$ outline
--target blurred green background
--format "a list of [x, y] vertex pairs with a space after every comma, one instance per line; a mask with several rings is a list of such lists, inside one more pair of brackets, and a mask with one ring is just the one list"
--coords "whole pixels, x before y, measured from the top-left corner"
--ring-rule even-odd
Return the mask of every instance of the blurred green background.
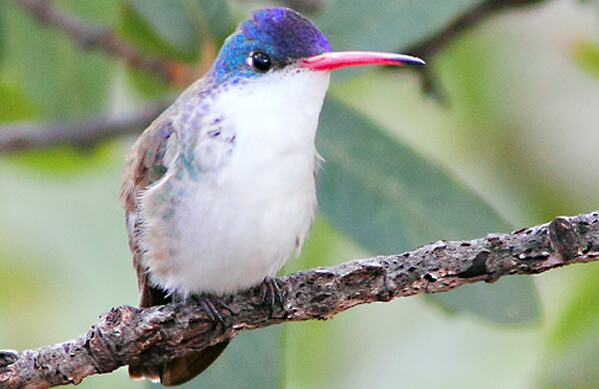
[[[422, 93], [422, 76], [412, 70], [369, 68], [336, 72], [322, 117], [317, 147], [327, 161], [318, 179], [321, 212], [300, 258], [289, 262], [284, 273], [376, 254], [397, 253], [437, 239], [467, 239], [546, 222], [558, 215], [571, 215], [597, 209], [599, 152], [599, 10], [597, 3], [560, 0], [498, 12], [425, 58], [439, 99]], [[293, 323], [241, 334], [213, 367], [186, 388], [480, 388], [599, 388], [599, 303], [599, 264], [567, 267], [534, 277], [509, 277], [492, 284], [466, 286], [434, 298], [421, 296], [354, 308], [324, 322]], [[138, 295], [118, 193], [125, 156], [135, 137], [130, 136], [82, 146], [68, 146], [0, 154], [0, 348], [22, 350], [63, 341], [84, 333], [109, 307], [137, 303]], [[122, 115], [140, 108], [150, 98], [181, 90], [100, 51], [85, 50], [55, 28], [41, 25], [12, 0], [0, 0], [0, 122], [26, 121], [61, 122]], [[278, 2], [185, 0], [56, 0], [57, 7], [88, 23], [105, 25], [143, 51], [193, 66], [210, 61], [220, 43], [253, 9]], [[328, 35], [334, 50], [405, 50], [446, 27], [449, 22], [485, 2], [472, 0], [422, 1], [295, 1], [285, 2], [315, 9], [309, 16]], [[124, 368], [112, 374], [85, 378], [82, 388], [142, 388], [152, 384], [130, 381]]]

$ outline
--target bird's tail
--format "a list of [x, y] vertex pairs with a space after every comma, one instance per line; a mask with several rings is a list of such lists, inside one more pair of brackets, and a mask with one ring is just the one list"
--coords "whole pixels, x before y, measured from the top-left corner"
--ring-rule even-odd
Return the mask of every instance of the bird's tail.
[[[182, 384], [192, 379], [202, 372], [212, 364], [224, 350], [230, 341], [225, 341], [206, 348], [198, 352], [174, 359], [163, 365], [145, 366], [147, 365], [130, 365], [128, 371], [131, 379], [147, 379], [165, 386], [174, 386]], [[140, 307], [147, 307], [166, 304], [171, 302], [171, 298], [165, 292], [160, 289], [149, 286], [146, 278], [140, 284], [142, 293]]]
[[148, 379], [154, 382], [159, 382], [165, 386], [174, 386], [182, 384], [192, 379], [203, 371], [213, 363], [224, 350], [229, 342], [221, 342], [195, 353], [174, 359], [166, 364], [161, 366], [141, 366], [129, 365], [129, 374], [132, 379]]

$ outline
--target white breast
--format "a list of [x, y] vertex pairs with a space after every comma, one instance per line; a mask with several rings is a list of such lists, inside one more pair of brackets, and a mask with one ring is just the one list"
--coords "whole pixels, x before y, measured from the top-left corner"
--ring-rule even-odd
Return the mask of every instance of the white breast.
[[[186, 294], [202, 292], [225, 293], [247, 288], [260, 283], [265, 277], [274, 275], [302, 244], [310, 229], [316, 205], [314, 174], [317, 155], [314, 144], [319, 115], [329, 81], [329, 73], [294, 69], [290, 67], [249, 81], [240, 87], [233, 86], [214, 97], [206, 120], [212, 116], [219, 118], [219, 136], [229, 139], [229, 143], [202, 142], [206, 135], [201, 136], [195, 147], [196, 156], [205, 168], [197, 180], [171, 180], [169, 189], [179, 192], [171, 231], [154, 235], [160, 242], [146, 244], [148, 251], [144, 257], [153, 281], [170, 291]], [[160, 255], [153, 255], [152, 246], [159, 247]], [[164, 229], [156, 224], [155, 230]]]

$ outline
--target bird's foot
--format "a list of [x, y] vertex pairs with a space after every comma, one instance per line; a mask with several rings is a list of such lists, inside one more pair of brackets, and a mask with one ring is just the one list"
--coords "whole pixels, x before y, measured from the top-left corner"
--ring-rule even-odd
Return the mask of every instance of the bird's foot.
[[221, 326], [223, 332], [225, 332], [226, 326], [224, 319], [219, 310], [216, 306], [219, 306], [233, 313], [230, 307], [228, 307], [218, 296], [201, 294], [199, 295], [193, 295], [192, 299], [196, 301], [207, 315], [210, 320], [216, 327], [219, 325]]
[[17, 361], [18, 359], [19, 354], [17, 351], [13, 350], [0, 350], [0, 368], [5, 367], [11, 365]]
[[284, 303], [284, 294], [277, 282], [275, 278], [266, 277], [260, 285], [261, 289], [261, 296], [263, 301], [269, 305], [271, 316], [277, 307], [282, 308]]

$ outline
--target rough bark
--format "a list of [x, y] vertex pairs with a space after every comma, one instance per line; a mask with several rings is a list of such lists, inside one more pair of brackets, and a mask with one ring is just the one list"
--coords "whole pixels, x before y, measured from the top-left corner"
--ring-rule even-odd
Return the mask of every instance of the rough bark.
[[483, 281], [492, 282], [508, 274], [535, 274], [566, 265], [594, 261], [599, 258], [599, 211], [572, 217], [559, 217], [548, 223], [506, 234], [491, 234], [483, 238], [467, 241], [438, 241], [402, 254], [349, 261], [333, 267], [312, 269], [283, 276], [277, 280], [283, 294], [283, 303], [271, 312], [270, 306], [263, 301], [260, 288], [224, 297], [223, 301], [228, 308], [220, 310], [225, 326], [216, 328], [197, 304], [172, 304], [144, 309], [123, 306], [114, 308], [101, 316], [100, 320], [86, 334], [64, 343], [21, 352], [11, 351], [0, 351], [0, 388], [45, 388], [60, 385], [80, 383], [85, 376], [110, 372], [126, 364], [144, 362], [154, 364], [163, 363], [172, 358], [196, 351], [216, 342], [232, 338], [242, 331], [286, 322], [328, 318], [357, 305], [425, 293], [436, 293], [450, 290], [463, 284]]

